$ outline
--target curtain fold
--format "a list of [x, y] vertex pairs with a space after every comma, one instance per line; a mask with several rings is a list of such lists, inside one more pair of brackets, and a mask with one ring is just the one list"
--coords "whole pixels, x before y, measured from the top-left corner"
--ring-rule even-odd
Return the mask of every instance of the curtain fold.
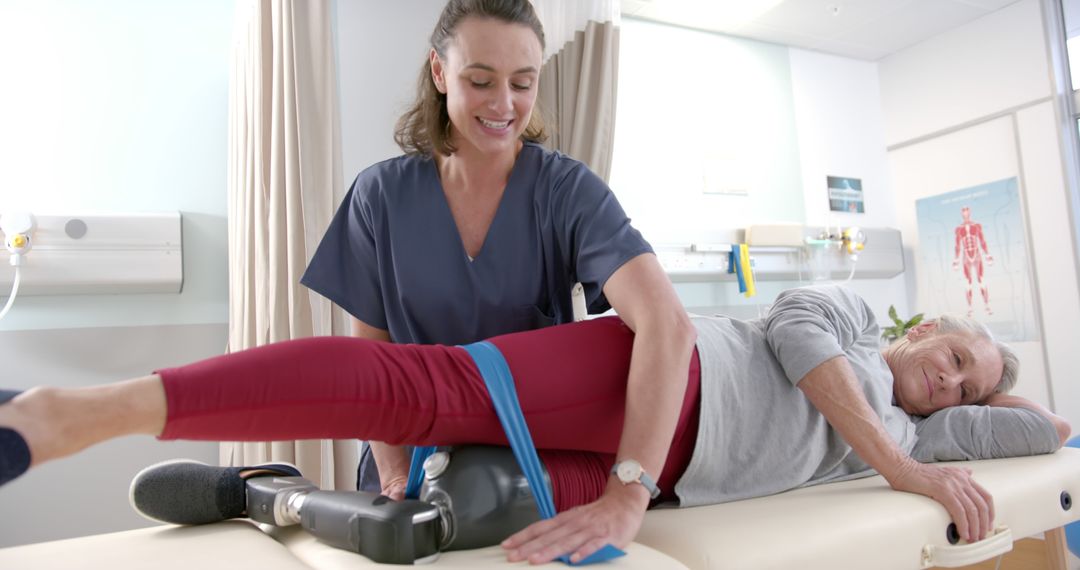
[[619, 6], [614, 0], [584, 0], [568, 3], [557, 0], [533, 0], [534, 6], [544, 26], [547, 41], [546, 60], [540, 77], [539, 105], [553, 128], [547, 145], [585, 163], [605, 181], [609, 180], [613, 150], [618, 72], [619, 38]]
[[[330, 3], [287, 0], [240, 0], [237, 5], [229, 99], [228, 159], [229, 351], [236, 351], [276, 341], [344, 332], [346, 319], [329, 301], [301, 286], [299, 280], [332, 215], [343, 190]], [[222, 443], [220, 461], [228, 465], [245, 465], [283, 460], [298, 466], [306, 477], [324, 489], [355, 488], [356, 443], [352, 440], [245, 443]]]

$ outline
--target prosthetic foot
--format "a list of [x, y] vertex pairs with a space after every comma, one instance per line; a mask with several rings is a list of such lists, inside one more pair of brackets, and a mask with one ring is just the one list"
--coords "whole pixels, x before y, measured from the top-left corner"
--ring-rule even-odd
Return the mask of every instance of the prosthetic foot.
[[434, 560], [439, 555], [442, 532], [439, 509], [432, 504], [416, 500], [396, 501], [376, 493], [353, 491], [322, 491], [302, 477], [257, 477], [247, 481], [247, 513], [254, 521], [279, 526], [298, 524], [321, 540], [333, 546], [361, 554], [378, 563], [411, 564]]
[[[297, 473], [269, 471], [239, 479], [240, 468], [219, 468], [188, 462], [183, 470], [175, 463], [147, 468], [132, 483], [132, 503], [141, 514], [154, 513], [154, 520], [184, 524], [198, 524], [227, 518], [216, 513], [248, 517], [260, 523], [282, 526], [299, 524], [314, 536], [333, 546], [356, 552], [380, 563], [411, 564], [432, 561], [442, 551], [492, 546], [540, 518], [527, 482], [509, 448], [475, 446], [437, 452], [425, 462], [426, 477], [418, 500], [395, 501], [375, 493], [346, 491], [323, 491]], [[238, 482], [244, 490], [239, 498], [234, 491]], [[191, 517], [192, 503], [203, 505], [194, 509], [199, 516]], [[153, 490], [146, 487], [146, 481], [157, 481]], [[545, 484], [551, 485], [545, 472]]]

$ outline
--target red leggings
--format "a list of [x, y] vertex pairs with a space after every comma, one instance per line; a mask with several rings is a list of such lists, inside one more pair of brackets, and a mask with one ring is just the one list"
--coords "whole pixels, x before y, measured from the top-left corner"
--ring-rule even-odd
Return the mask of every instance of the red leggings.
[[[160, 439], [251, 441], [338, 438], [354, 438], [409, 445], [508, 444], [483, 381], [472, 359], [461, 347], [393, 344], [346, 337], [316, 337], [283, 342], [207, 359], [184, 367], [159, 370], [166, 391], [168, 418]], [[620, 319], [611, 317], [501, 336], [489, 340], [502, 352], [511, 370], [524, 416], [551, 480], [556, 507], [560, 511], [595, 500], [602, 494], [622, 431], [633, 333]], [[661, 500], [674, 500], [673, 487], [689, 462], [696, 439], [700, 401], [699, 364], [696, 350], [691, 361], [688, 386], [670, 451], [658, 483], [663, 493]]]

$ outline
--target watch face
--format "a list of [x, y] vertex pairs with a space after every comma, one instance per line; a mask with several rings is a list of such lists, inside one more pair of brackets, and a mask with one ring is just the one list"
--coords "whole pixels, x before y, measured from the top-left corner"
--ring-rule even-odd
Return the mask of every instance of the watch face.
[[641, 467], [639, 463], [633, 460], [625, 460], [618, 465], [617, 470], [617, 475], [620, 480], [626, 482], [638, 481], [641, 471]]

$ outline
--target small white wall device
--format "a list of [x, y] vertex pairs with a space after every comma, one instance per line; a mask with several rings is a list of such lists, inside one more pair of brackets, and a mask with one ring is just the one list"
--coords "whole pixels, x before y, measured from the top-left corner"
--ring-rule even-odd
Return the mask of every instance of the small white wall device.
[[6, 247], [11, 256], [11, 265], [0, 263], [0, 295], [17, 286], [21, 295], [60, 295], [158, 293], [179, 293], [183, 279], [181, 217], [180, 212], [67, 215], [54, 215], [5, 212], [0, 217], [0, 226]]
[[21, 277], [21, 268], [24, 257], [30, 250], [33, 244], [32, 236], [36, 225], [34, 216], [27, 212], [6, 212], [0, 215], [0, 230], [3, 234], [5, 246], [10, 254], [10, 264], [13, 268], [14, 273], [10, 290], [7, 301], [0, 311], [0, 319], [3, 319], [10, 310], [18, 293]]

